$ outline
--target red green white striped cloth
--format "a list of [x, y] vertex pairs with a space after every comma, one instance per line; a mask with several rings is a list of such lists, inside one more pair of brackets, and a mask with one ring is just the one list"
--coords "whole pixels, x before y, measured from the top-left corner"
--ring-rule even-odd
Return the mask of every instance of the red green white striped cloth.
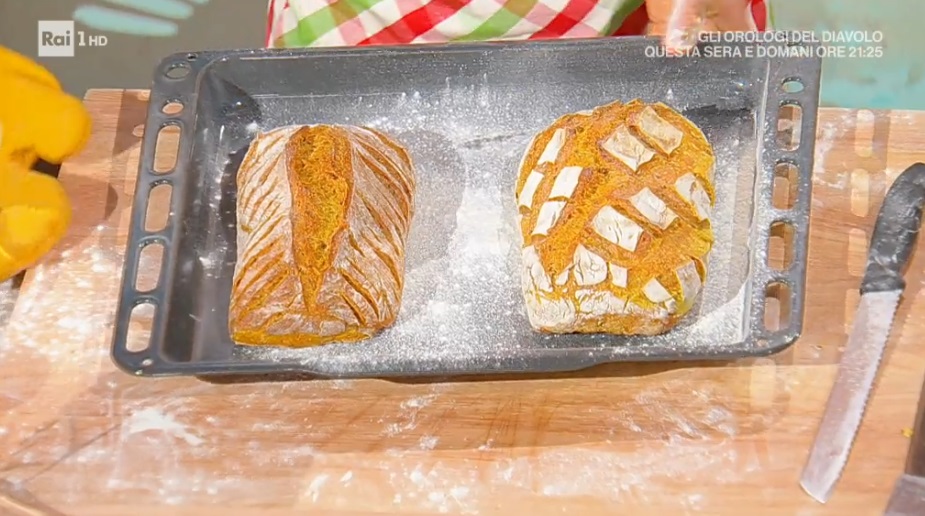
[[[643, 34], [648, 21], [643, 0], [268, 0], [267, 47], [283, 48], [318, 46], [347, 46], [468, 41], [572, 38]], [[767, 17], [766, 0], [752, 0], [752, 12], [759, 30], [765, 30]]]

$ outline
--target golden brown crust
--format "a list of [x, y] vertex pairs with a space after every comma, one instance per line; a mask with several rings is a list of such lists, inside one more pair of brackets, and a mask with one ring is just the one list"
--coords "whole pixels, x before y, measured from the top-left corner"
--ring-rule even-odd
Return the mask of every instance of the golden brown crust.
[[382, 133], [358, 126], [289, 126], [258, 135], [247, 154], [238, 173], [238, 260], [234, 274], [230, 313], [230, 328], [233, 340], [241, 344], [301, 347], [365, 339], [392, 324], [398, 315], [403, 287], [405, 245], [413, 214], [414, 176], [410, 157], [398, 143]]
[[342, 239], [342, 232], [347, 229], [347, 215], [353, 192], [352, 156], [348, 136], [345, 131], [336, 126], [302, 127], [291, 137], [286, 145], [288, 179], [292, 198], [292, 208], [289, 215], [292, 226], [297, 232], [299, 238], [293, 238], [291, 244], [297, 272], [302, 288], [303, 303], [311, 308], [322, 286], [324, 273], [332, 266], [338, 250], [336, 243]]
[[532, 325], [540, 331], [560, 332], [661, 333], [674, 326], [692, 306], [705, 279], [705, 260], [714, 242], [708, 213], [716, 199], [712, 181], [713, 151], [700, 129], [665, 104], [649, 104], [636, 100], [626, 104], [612, 103], [588, 112], [563, 116], [537, 135], [525, 153], [515, 185], [524, 247], [524, 293]]

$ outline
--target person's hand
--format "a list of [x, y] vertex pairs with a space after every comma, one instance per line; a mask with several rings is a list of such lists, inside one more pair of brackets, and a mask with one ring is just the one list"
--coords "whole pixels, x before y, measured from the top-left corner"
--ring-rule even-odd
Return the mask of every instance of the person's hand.
[[758, 29], [751, 12], [750, 0], [645, 0], [647, 13], [650, 21], [649, 34], [661, 36], [667, 50], [673, 53], [685, 51], [696, 44], [699, 34], [706, 32], [751, 31]]
[[30, 170], [38, 158], [56, 165], [81, 150], [88, 140], [91, 124], [89, 115], [79, 100], [63, 92], [59, 83], [51, 73], [27, 57], [0, 46], [0, 282], [33, 265], [63, 238], [71, 219], [71, 207], [66, 194], [60, 183], [53, 177]]

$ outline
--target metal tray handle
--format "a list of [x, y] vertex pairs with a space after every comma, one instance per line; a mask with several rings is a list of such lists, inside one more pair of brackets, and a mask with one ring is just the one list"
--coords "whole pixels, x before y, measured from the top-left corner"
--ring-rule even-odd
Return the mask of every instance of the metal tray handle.
[[[177, 240], [183, 203], [179, 188], [175, 188], [175, 178], [182, 177], [191, 160], [192, 139], [183, 137], [184, 132], [192, 129], [195, 118], [195, 100], [182, 93], [191, 89], [188, 82], [197, 80], [197, 54], [182, 53], [169, 56], [163, 60], [155, 70], [147, 114], [146, 130], [142, 140], [139, 168], [133, 200], [131, 223], [121, 285], [121, 300], [115, 318], [112, 352], [112, 357], [117, 366], [130, 373], [142, 375], [146, 369], [164, 361], [160, 353], [167, 312], [162, 310], [173, 282], [173, 269], [167, 265], [174, 260], [174, 244]], [[163, 247], [163, 255], [155, 288], [141, 292], [136, 288], [142, 250], [153, 243]], [[148, 231], [145, 227], [152, 191], [163, 184], [171, 188], [169, 210], [165, 224], [160, 230]], [[129, 333], [135, 308], [145, 304], [154, 306], [154, 315], [146, 345], [143, 349], [129, 349]], [[162, 130], [172, 126], [180, 130], [174, 165], [170, 170], [155, 171], [155, 157], [158, 152], [158, 138]], [[167, 112], [168, 105], [174, 108]]]
[[[805, 294], [802, 282], [806, 272], [812, 187], [812, 159], [814, 153], [818, 97], [813, 95], [814, 90], [803, 85], [818, 83], [818, 76], [806, 76], [807, 69], [801, 69], [804, 59], [780, 59], [769, 62], [767, 90], [763, 119], [765, 137], [759, 144], [764, 146], [758, 167], [756, 194], [764, 198], [754, 200], [765, 204], [769, 209], [758, 212], [756, 223], [759, 237], [753, 251], [752, 333], [764, 355], [774, 354], [793, 343], [802, 332]], [[782, 112], [787, 109], [796, 109], [800, 114], [800, 124], [789, 129], [798, 133], [790, 148], [781, 144], [782, 129], [780, 123]], [[770, 265], [770, 244], [776, 228], [787, 228], [784, 236], [785, 266], [781, 271]], [[780, 167], [796, 170], [787, 178], [789, 190], [789, 206], [782, 208], [774, 205], [775, 181], [780, 176]], [[787, 323], [770, 329], [765, 321], [769, 297], [774, 297], [775, 290], [780, 298], [779, 318]], [[791, 43], [791, 45], [812, 45], [807, 43]], [[819, 72], [810, 67], [814, 74]]]

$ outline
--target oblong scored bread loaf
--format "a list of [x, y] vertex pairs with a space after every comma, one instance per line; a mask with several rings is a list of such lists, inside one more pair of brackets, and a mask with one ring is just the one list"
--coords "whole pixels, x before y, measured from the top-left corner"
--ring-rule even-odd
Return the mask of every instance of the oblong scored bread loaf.
[[391, 325], [398, 315], [404, 283], [405, 247], [414, 209], [415, 178], [412, 160], [406, 150], [390, 137], [373, 129], [351, 126], [313, 125], [283, 127], [256, 135], [237, 173], [237, 262], [234, 270], [228, 321], [232, 339], [239, 344], [302, 347], [364, 339]]
[[710, 216], [715, 200], [713, 177], [715, 157], [710, 145], [698, 127], [665, 104], [647, 104], [637, 99], [625, 104], [617, 102], [588, 111], [564, 116], [536, 135], [523, 156], [515, 191], [522, 239], [522, 285], [528, 317], [535, 330], [551, 333], [597, 333], [653, 335], [669, 331], [692, 308], [706, 280], [706, 261], [713, 244]]

